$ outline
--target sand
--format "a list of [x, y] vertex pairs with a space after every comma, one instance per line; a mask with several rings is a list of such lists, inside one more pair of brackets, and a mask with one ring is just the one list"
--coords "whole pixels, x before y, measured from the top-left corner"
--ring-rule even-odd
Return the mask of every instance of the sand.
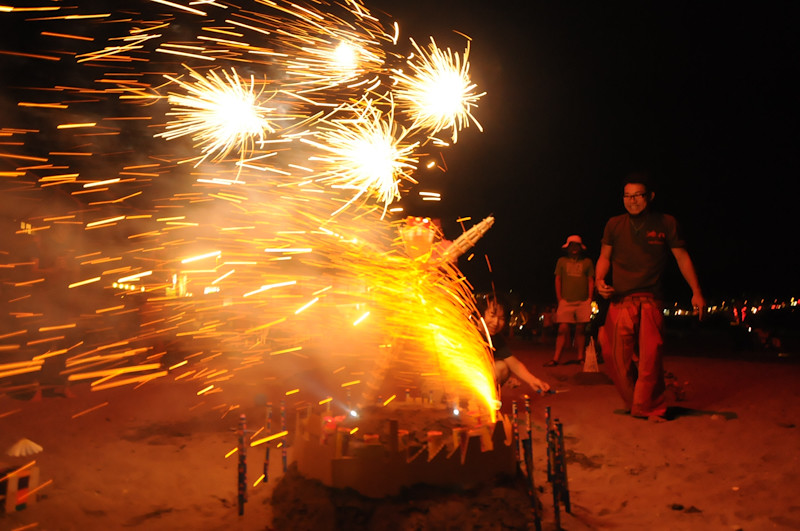
[[[287, 453], [288, 471], [284, 474], [279, 449], [271, 450], [269, 481], [251, 487], [263, 468], [263, 446], [248, 450], [248, 500], [241, 516], [237, 504], [237, 453], [226, 457], [237, 445], [239, 414], [244, 413], [253, 431], [264, 425], [269, 386], [249, 383], [227, 387], [225, 392], [198, 396], [195, 384], [166, 381], [96, 392], [81, 384], [70, 388], [75, 397], [47, 396], [36, 402], [22, 397], [0, 396], [0, 447], [3, 451], [23, 437], [38, 443], [45, 450], [31, 457], [0, 456], [4, 466], [21, 465], [35, 459], [43, 484], [36, 503], [0, 517], [0, 529], [90, 530], [95, 529], [281, 529], [533, 529], [533, 520], [523, 483], [513, 478], [488, 485], [449, 489], [417, 487], [396, 498], [378, 501], [332, 490], [298, 476], [292, 465], [291, 447]], [[535, 479], [543, 509], [542, 528], [555, 529], [551, 489], [546, 477], [544, 428], [544, 412], [547, 405], [564, 426], [571, 513], [560, 512], [563, 529], [727, 529], [731, 530], [800, 529], [800, 503], [796, 496], [800, 482], [800, 421], [798, 417], [800, 364], [780, 359], [730, 359], [670, 354], [665, 364], [683, 390], [683, 401], [673, 397], [670, 422], [656, 424], [625, 415], [615, 390], [600, 373], [586, 374], [578, 364], [542, 368], [551, 355], [551, 346], [517, 339], [512, 344], [517, 355], [559, 392], [533, 398]], [[522, 402], [523, 388], [503, 389], [503, 411], [509, 411], [512, 400]], [[304, 400], [301, 392], [287, 400], [290, 419], [293, 404]]]

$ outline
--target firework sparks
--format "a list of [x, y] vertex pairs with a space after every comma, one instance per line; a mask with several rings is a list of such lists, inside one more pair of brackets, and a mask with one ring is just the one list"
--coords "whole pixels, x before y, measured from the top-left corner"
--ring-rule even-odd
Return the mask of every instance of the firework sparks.
[[397, 72], [395, 76], [398, 85], [395, 91], [396, 99], [413, 121], [412, 128], [418, 128], [432, 135], [446, 129], [452, 130], [452, 142], [457, 142], [458, 132], [473, 122], [482, 131], [480, 124], [471, 113], [477, 105], [477, 101], [486, 93], [477, 93], [475, 84], [471, 82], [469, 75], [469, 42], [463, 56], [449, 49], [443, 50], [436, 45], [432, 37], [427, 49], [420, 48], [414, 40], [410, 40], [417, 53], [408, 60], [409, 73]]
[[333, 89], [352, 93], [376, 82], [376, 73], [381, 71], [387, 55], [382, 45], [393, 41], [393, 37], [388, 35], [378, 20], [360, 2], [354, 1], [332, 4], [319, 3], [319, 6], [264, 0], [264, 4], [279, 12], [282, 16], [276, 17], [266, 13], [253, 13], [244, 20], [234, 17], [228, 20], [239, 28], [280, 36], [274, 41], [276, 50], [254, 49], [249, 50], [253, 55], [270, 57], [274, 63], [282, 67], [287, 86], [302, 92], [319, 93]]
[[169, 140], [189, 135], [203, 155], [196, 164], [201, 163], [210, 157], [214, 160], [221, 160], [237, 149], [243, 159], [252, 151], [255, 142], [264, 140], [266, 134], [276, 132], [267, 117], [274, 112], [276, 108], [266, 107], [261, 102], [262, 91], [257, 92], [255, 81], [252, 75], [248, 84], [234, 71], [222, 71], [222, 76], [215, 70], [209, 71], [206, 77], [187, 67], [192, 81], [165, 76], [184, 90], [184, 94], [170, 93], [168, 101], [174, 107], [168, 115], [177, 118], [167, 124], [165, 132], [155, 135]]
[[323, 154], [311, 157], [311, 161], [321, 167], [321, 172], [325, 175], [319, 180], [335, 187], [356, 190], [355, 195], [346, 207], [368, 192], [374, 193], [379, 201], [387, 206], [400, 197], [399, 183], [404, 180], [416, 183], [410, 173], [416, 168], [417, 158], [412, 155], [418, 144], [405, 141], [408, 130], [400, 129], [394, 121], [393, 110], [385, 114], [380, 111], [372, 100], [364, 99], [357, 105], [343, 107], [341, 112], [352, 116], [328, 120], [316, 136], [316, 140], [304, 139], [303, 141], [321, 150]]

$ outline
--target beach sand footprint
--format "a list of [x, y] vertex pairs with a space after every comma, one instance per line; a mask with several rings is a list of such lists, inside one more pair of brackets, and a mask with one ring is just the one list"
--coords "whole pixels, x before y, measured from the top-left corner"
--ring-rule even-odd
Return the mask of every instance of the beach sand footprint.
[[159, 507], [147, 513], [130, 518], [122, 527], [139, 527], [144, 525], [148, 522], [161, 517], [162, 515], [171, 513], [174, 509], [171, 507]]
[[565, 454], [567, 464], [577, 464], [586, 469], [597, 469], [602, 467], [604, 460], [604, 455], [598, 455], [588, 456], [584, 454], [570, 449], [566, 449]]
[[129, 428], [123, 431], [120, 437], [125, 440], [131, 442], [139, 442], [148, 440], [148, 444], [173, 444], [176, 439], [187, 439], [192, 437], [196, 432], [196, 427], [193, 423], [182, 421], [181, 422], [148, 424], [146, 425]]

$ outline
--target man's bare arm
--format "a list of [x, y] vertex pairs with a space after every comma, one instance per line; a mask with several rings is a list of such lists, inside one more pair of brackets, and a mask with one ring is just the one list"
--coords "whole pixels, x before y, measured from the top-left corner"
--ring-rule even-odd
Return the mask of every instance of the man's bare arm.
[[702, 293], [693, 263], [688, 252], [685, 248], [671, 248], [674, 255], [680, 271], [689, 286], [692, 290], [692, 305], [699, 311], [701, 316], [706, 304], [706, 302]]
[[612, 249], [612, 246], [602, 243], [600, 255], [597, 261], [595, 269], [595, 283], [599, 294], [605, 298], [609, 298], [614, 292], [614, 288], [605, 282], [605, 278], [607, 275], [610, 268], [610, 261]]

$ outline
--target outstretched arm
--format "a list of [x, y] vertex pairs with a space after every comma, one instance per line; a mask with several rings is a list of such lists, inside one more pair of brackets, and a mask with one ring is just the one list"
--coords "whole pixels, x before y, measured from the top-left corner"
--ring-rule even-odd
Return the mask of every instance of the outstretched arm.
[[550, 385], [536, 377], [527, 369], [523, 363], [518, 360], [514, 355], [504, 360], [506, 363], [510, 371], [521, 380], [528, 384], [532, 388], [537, 391], [539, 390], [546, 391], [550, 389]]

